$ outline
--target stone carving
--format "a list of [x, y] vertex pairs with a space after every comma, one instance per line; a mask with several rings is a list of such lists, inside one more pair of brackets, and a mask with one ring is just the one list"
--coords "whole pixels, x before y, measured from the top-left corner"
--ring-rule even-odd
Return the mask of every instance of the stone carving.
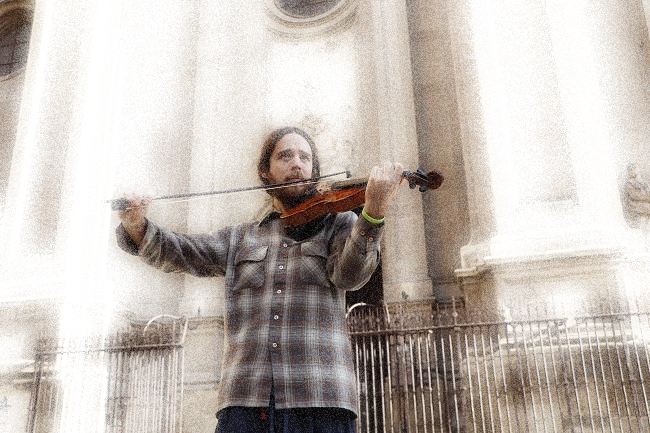
[[650, 186], [640, 177], [638, 166], [632, 162], [627, 168], [628, 177], [624, 187], [624, 201], [625, 209], [628, 221], [632, 227], [641, 229], [646, 233], [650, 228]]

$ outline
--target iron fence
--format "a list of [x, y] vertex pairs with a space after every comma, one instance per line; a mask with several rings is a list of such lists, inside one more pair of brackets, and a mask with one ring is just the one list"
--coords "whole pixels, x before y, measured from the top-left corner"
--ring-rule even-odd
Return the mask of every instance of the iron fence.
[[650, 338], [650, 318], [648, 313], [635, 311], [610, 312], [582, 317], [561, 317], [545, 314], [530, 314], [519, 320], [481, 320], [480, 316], [468, 317], [462, 304], [453, 302], [445, 307], [431, 303], [404, 303], [375, 307], [359, 304], [350, 311], [348, 316], [360, 392], [359, 431], [392, 433], [465, 432], [554, 432], [650, 432], [649, 398], [650, 360], [648, 349]]
[[182, 414], [184, 355], [183, 344], [187, 328], [187, 321], [175, 321], [165, 324], [156, 324], [152, 327], [133, 326], [129, 330], [104, 338], [75, 339], [54, 341], [40, 340], [36, 355], [27, 429], [27, 433], [47, 433], [57, 431], [95, 431], [97, 424], [105, 420], [104, 432], [109, 433], [176, 433], [182, 430]]
[[[619, 308], [583, 316], [572, 317], [544, 312], [540, 313], [469, 316], [462, 303], [404, 302], [379, 306], [355, 305], [349, 312], [348, 319], [360, 396], [358, 431], [390, 433], [577, 432], [650, 432], [650, 353], [650, 314], [635, 308]], [[151, 330], [138, 327], [102, 340], [42, 342], [36, 355], [27, 432], [84, 431], [83, 424], [96, 425], [98, 419], [105, 419], [105, 431], [109, 433], [181, 432], [182, 426], [184, 340], [188, 322], [176, 322]]]

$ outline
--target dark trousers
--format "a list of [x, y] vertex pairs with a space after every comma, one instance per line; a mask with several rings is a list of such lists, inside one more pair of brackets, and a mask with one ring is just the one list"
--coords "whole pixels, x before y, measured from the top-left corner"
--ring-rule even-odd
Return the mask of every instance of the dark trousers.
[[356, 433], [354, 414], [348, 410], [337, 408], [311, 408], [289, 409], [275, 409], [274, 396], [272, 392], [268, 408], [257, 408], [234, 406], [225, 408], [218, 413], [218, 421], [215, 433]]

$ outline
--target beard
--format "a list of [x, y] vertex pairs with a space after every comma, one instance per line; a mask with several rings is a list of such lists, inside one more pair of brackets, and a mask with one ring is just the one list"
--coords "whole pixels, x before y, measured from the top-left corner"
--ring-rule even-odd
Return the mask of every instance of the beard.
[[311, 197], [316, 193], [316, 186], [312, 184], [304, 187], [304, 191], [292, 191], [295, 187], [281, 188], [267, 191], [272, 197], [277, 198], [281, 202], [285, 209], [290, 209], [299, 205]]

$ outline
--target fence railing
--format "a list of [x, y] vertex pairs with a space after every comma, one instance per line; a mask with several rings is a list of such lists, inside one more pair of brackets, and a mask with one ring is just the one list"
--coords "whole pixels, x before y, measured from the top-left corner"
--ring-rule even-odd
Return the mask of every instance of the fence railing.
[[483, 320], [479, 317], [467, 317], [461, 303], [444, 306], [421, 302], [378, 306], [356, 305], [348, 317], [360, 391], [359, 432], [421, 433], [436, 432], [650, 432], [650, 359], [648, 345], [650, 341], [650, 318], [648, 313], [635, 311], [615, 312], [579, 317], [555, 317], [535, 314], [519, 320]]
[[150, 432], [179, 433], [182, 428], [182, 414], [184, 355], [183, 344], [187, 328], [187, 321], [178, 321], [146, 327], [136, 326], [107, 338], [76, 339], [40, 342], [36, 355], [27, 429], [27, 433], [48, 433], [58, 431], [96, 431], [97, 423], [103, 423], [105, 433], [146, 433]]
[[[469, 316], [461, 303], [406, 302], [378, 306], [356, 305], [349, 311], [348, 320], [360, 395], [358, 431], [390, 433], [579, 432], [650, 432], [650, 314], [631, 307], [577, 317], [548, 313], [505, 315]], [[102, 340], [42, 342], [36, 355], [27, 432], [84, 431], [83, 425], [95, 426], [99, 420], [105, 420], [105, 432], [112, 433], [180, 432], [182, 428], [184, 341], [188, 321], [175, 321], [149, 329], [141, 326]]]

